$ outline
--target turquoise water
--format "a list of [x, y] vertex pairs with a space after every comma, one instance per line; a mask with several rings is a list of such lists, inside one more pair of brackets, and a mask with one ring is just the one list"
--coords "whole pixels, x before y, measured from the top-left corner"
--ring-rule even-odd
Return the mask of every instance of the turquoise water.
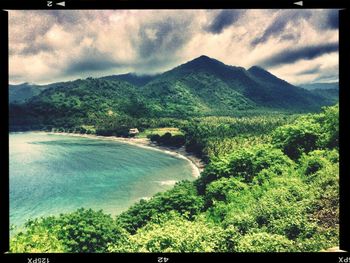
[[154, 150], [109, 140], [96, 139], [43, 133], [26, 132], [24, 133], [10, 133], [10, 224], [21, 225], [29, 218], [52, 215], [73, 211], [81, 207], [90, 208], [97, 210], [101, 209], [107, 213], [115, 215], [125, 210], [134, 203], [142, 198], [148, 198], [158, 192], [171, 188], [176, 181], [185, 179], [193, 180], [191, 165], [186, 160]]

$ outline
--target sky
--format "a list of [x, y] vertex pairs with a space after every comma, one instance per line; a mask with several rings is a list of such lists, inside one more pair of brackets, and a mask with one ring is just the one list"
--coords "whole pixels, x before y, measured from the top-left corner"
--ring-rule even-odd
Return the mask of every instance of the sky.
[[202, 55], [206, 55], [221, 61], [226, 64], [248, 68], [255, 65], [262, 67], [279, 77], [293, 84], [338, 81], [338, 10], [301, 9], [279, 10], [237, 10], [63, 10], [41, 10], [9, 11], [9, 52], [10, 84], [17, 84], [25, 82], [40, 84], [133, 72], [140, 75], [161, 73]]

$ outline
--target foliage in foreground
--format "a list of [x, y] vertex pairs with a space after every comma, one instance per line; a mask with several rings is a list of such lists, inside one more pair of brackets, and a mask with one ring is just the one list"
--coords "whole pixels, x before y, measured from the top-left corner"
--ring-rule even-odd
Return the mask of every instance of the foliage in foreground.
[[193, 252], [201, 251], [210, 252], [248, 252], [319, 251], [339, 244], [338, 228], [339, 222], [339, 197], [338, 105], [324, 109], [322, 113], [302, 116], [293, 122], [278, 127], [272, 131], [271, 138], [264, 143], [254, 143], [245, 147], [239, 145], [230, 152], [212, 158], [200, 178], [193, 182], [186, 181], [177, 184], [173, 189], [156, 195], [148, 201], [141, 201], [120, 215], [115, 220], [99, 211], [79, 210], [73, 213], [31, 221], [26, 225], [25, 230], [14, 235], [11, 240], [11, 252], [55, 252]]
[[121, 244], [127, 239], [127, 232], [123, 229], [116, 225], [111, 216], [105, 214], [101, 211], [94, 211], [90, 209], [87, 210], [82, 208], [72, 213], [62, 214], [57, 217], [50, 217], [27, 221], [26, 226], [27, 232], [21, 232], [11, 239], [11, 251], [14, 252], [98, 252], [106, 252], [108, 243]]

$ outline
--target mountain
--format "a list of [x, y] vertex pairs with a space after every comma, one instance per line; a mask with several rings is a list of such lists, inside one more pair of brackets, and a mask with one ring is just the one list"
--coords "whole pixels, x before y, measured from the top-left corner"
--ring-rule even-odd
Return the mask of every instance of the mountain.
[[245, 110], [255, 108], [270, 108], [288, 110], [314, 110], [325, 104], [331, 103], [325, 98], [301, 88], [294, 86], [259, 67], [255, 66], [247, 70], [241, 67], [228, 66], [217, 60], [205, 56], [204, 55], [160, 75], [142, 88], [144, 95], [150, 98], [159, 107], [167, 109], [172, 108], [176, 111], [187, 108], [192, 112], [219, 113], [228, 114], [233, 111], [238, 110]]
[[67, 82], [55, 83], [41, 87], [41, 93], [36, 93], [35, 87], [22, 105], [10, 105], [10, 119], [12, 124], [20, 126], [34, 123], [57, 126], [61, 125], [70, 126], [101, 123], [105, 126], [116, 125], [116, 119], [129, 118], [153, 118], [166, 117], [185, 118], [193, 116], [214, 115], [227, 116], [249, 111], [276, 111], [303, 112], [319, 110], [321, 106], [333, 104], [334, 100], [330, 99], [325, 96], [294, 86], [259, 67], [255, 66], [247, 70], [241, 67], [230, 66], [206, 56], [201, 56], [164, 73], [154, 76], [140, 76], [129, 74], [109, 76], [95, 79], [91, 78]]

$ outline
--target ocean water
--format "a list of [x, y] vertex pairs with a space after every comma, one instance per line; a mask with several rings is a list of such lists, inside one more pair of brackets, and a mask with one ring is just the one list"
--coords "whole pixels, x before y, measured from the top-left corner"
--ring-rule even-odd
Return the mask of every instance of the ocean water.
[[61, 135], [30, 132], [10, 133], [9, 138], [10, 151], [9, 156], [10, 164], [9, 168], [10, 184], [10, 224], [21, 225], [28, 219], [74, 211], [81, 207], [90, 208], [103, 211], [110, 214], [115, 215], [123, 211], [142, 198], [150, 198], [156, 193], [171, 188], [175, 182], [186, 179], [193, 180], [191, 167], [188, 161], [162, 152], [114, 141]]

